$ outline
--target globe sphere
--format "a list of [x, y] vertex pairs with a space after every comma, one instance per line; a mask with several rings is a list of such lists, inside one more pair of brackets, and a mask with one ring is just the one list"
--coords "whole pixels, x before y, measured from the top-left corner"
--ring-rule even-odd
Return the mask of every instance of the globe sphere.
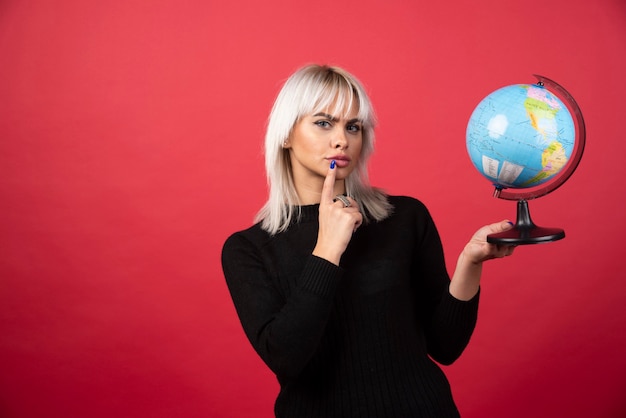
[[528, 188], [538, 186], [558, 176], [570, 159], [575, 146], [576, 134], [574, 121], [566, 105], [555, 95], [542, 85], [517, 84], [500, 88], [487, 96], [479, 103], [471, 115], [466, 132], [466, 145], [471, 160], [476, 169], [498, 188]]

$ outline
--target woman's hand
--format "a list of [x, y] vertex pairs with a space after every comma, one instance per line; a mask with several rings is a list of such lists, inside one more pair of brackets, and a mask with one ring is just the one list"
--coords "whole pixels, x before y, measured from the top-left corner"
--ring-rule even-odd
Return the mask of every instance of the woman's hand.
[[340, 259], [352, 237], [352, 235], [361, 224], [363, 219], [357, 203], [349, 197], [350, 206], [346, 207], [341, 200], [334, 201], [335, 191], [336, 168], [329, 168], [323, 186], [321, 197], [319, 211], [319, 226], [317, 244], [313, 251], [313, 255], [323, 258], [339, 266]]
[[510, 229], [514, 226], [508, 221], [505, 220], [500, 222], [485, 226], [479, 229], [472, 237], [463, 250], [464, 256], [468, 262], [478, 264], [491, 259], [500, 258], [511, 255], [516, 247], [512, 245], [499, 245], [491, 244], [486, 241], [486, 237], [491, 234], [502, 232]]
[[488, 225], [481, 228], [473, 235], [458, 258], [456, 268], [450, 284], [450, 293], [457, 299], [467, 301], [474, 297], [478, 291], [482, 272], [482, 263], [487, 260], [509, 256], [513, 253], [515, 246], [509, 245], [497, 245], [488, 243], [486, 240], [487, 235], [502, 232], [510, 229], [514, 226], [507, 220]]

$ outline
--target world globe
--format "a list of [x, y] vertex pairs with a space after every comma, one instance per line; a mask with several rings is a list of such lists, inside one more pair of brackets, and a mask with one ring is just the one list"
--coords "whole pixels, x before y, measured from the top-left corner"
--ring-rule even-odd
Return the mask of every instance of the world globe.
[[475, 168], [495, 186], [494, 197], [518, 201], [517, 223], [512, 230], [488, 236], [487, 242], [513, 245], [555, 241], [566, 236], [561, 228], [539, 228], [531, 221], [527, 201], [551, 193], [569, 178], [580, 162], [585, 142], [585, 126], [580, 109], [570, 94], [559, 84], [544, 77], [536, 75], [538, 84], [514, 84], [497, 89], [482, 99], [471, 114], [466, 130], [466, 143], [468, 154]]
[[472, 113], [467, 128], [467, 149], [473, 164], [484, 176], [501, 188], [526, 188], [542, 184], [554, 176], [565, 167], [572, 154], [575, 140], [575, 130], [574, 121], [565, 104], [542, 85], [517, 84], [498, 89], [483, 99]]

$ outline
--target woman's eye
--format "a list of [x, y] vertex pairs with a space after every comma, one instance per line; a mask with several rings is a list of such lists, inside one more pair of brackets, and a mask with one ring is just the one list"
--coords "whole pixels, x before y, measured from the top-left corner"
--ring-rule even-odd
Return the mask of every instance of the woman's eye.
[[326, 120], [319, 120], [321, 121], [316, 121], [315, 124], [319, 126], [324, 128], [329, 127], [331, 126], [330, 122]]
[[359, 132], [361, 129], [360, 125], [352, 124], [347, 126], [347, 130], [354, 133]]

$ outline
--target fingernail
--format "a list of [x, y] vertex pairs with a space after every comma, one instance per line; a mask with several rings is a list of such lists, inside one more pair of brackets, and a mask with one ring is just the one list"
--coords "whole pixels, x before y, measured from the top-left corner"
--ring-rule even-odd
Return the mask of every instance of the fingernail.
[[332, 160], [330, 165], [330, 169], [334, 169], [336, 165], [336, 161], [334, 160]]
[[509, 224], [512, 226], [514, 226], [514, 223], [510, 221], [508, 221], [508, 225]]

